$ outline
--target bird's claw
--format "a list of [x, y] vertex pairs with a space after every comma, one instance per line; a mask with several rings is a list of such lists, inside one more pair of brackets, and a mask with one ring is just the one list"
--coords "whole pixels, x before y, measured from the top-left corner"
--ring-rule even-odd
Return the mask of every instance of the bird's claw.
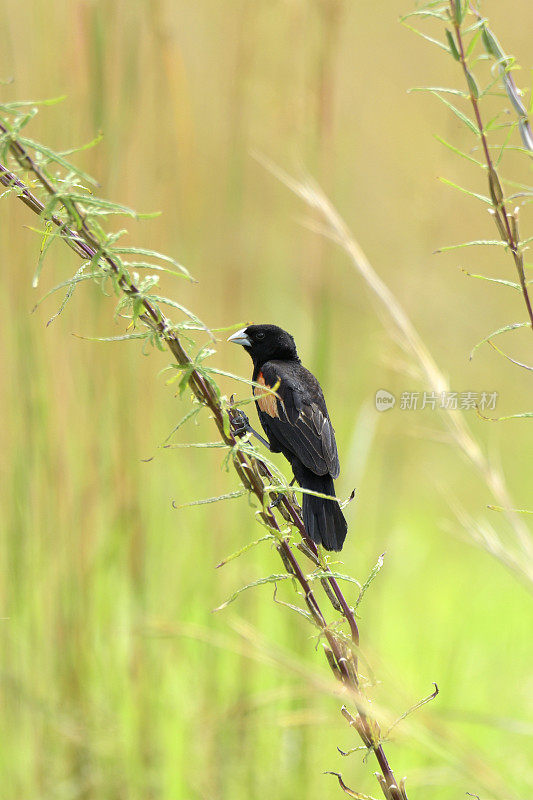
[[237, 408], [233, 408], [231, 416], [234, 434], [238, 436], [242, 436], [246, 434], [250, 429], [250, 425], [249, 420], [247, 416], [242, 410]]
[[[271, 502], [270, 506], [273, 508], [278, 507], [286, 496], [284, 492], [278, 492], [276, 498]], [[292, 487], [296, 480], [296, 479], [293, 475], [293, 477], [288, 487]]]

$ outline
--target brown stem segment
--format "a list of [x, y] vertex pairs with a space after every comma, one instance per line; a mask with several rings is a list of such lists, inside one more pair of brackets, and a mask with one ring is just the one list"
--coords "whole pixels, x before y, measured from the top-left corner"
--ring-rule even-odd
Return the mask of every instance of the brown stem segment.
[[[263, 507], [262, 518], [275, 534], [284, 565], [297, 581], [303, 591], [305, 602], [314, 622], [327, 643], [326, 655], [333, 672], [349, 692], [358, 713], [353, 726], [366, 746], [373, 751], [380, 769], [379, 782], [386, 800], [408, 800], [405, 791], [396, 780], [380, 742], [380, 730], [377, 722], [369, 717], [359, 682], [355, 649], [359, 646], [359, 633], [355, 617], [335, 578], [331, 575], [326, 578], [349, 626], [352, 645], [348, 645], [328, 624], [307, 577], [303, 571], [287, 539], [283, 537], [280, 526], [272, 508], [265, 506], [265, 477], [268, 485], [273, 485], [274, 479], [266, 464], [239, 448], [239, 439], [235, 431], [231, 408], [228, 413], [220, 403], [212, 387], [200, 372], [194, 368], [177, 335], [159, 309], [143, 296], [142, 301], [144, 312], [139, 316], [143, 323], [157, 332], [179, 364], [190, 368], [189, 385], [198, 401], [209, 408], [223, 442], [233, 448], [233, 464], [244, 486], [257, 497]], [[122, 271], [111, 253], [107, 252], [89, 226], [80, 208], [70, 201], [76, 215], [63, 203], [70, 225], [54, 214], [46, 218], [55, 225], [67, 244], [84, 260], [91, 260], [99, 256], [124, 293], [142, 297], [140, 290]], [[45, 206], [28, 187], [12, 172], [0, 163], [0, 184], [8, 188], [15, 188], [18, 199], [36, 214], [44, 218]], [[22, 168], [32, 173], [45, 191], [61, 200], [59, 193], [20, 143], [14, 140], [10, 144], [11, 153]], [[284, 495], [281, 505], [282, 514], [298, 529], [308, 548], [314, 563], [319, 564], [318, 552], [315, 544], [307, 538], [299, 505]], [[229, 413], [230, 428], [228, 434], [224, 416]], [[0, 131], [7, 134], [7, 129], [0, 123]], [[329, 568], [321, 566], [322, 571], [330, 572]]]

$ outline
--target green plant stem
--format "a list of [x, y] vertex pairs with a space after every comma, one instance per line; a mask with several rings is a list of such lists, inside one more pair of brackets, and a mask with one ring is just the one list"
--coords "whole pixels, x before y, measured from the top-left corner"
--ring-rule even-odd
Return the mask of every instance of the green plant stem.
[[471, 87], [470, 74], [467, 63], [461, 29], [461, 23], [457, 20], [456, 9], [456, 0], [450, 0], [450, 12], [455, 34], [458, 53], [465, 78], [481, 141], [488, 171], [488, 183], [497, 225], [500, 233], [503, 227], [505, 239], [512, 253], [518, 274], [522, 293], [531, 325], [533, 331], [533, 310], [526, 282], [522, 252], [520, 251], [518, 236], [514, 234], [503, 198], [503, 192], [499, 178], [491, 156], [477, 98], [474, 94]]
[[[325, 651], [328, 662], [334, 674], [348, 691], [358, 713], [355, 719], [343, 708], [343, 714], [351, 726], [355, 728], [366, 747], [374, 753], [380, 772], [376, 774], [386, 800], [408, 800], [404, 787], [396, 780], [380, 741], [381, 732], [377, 722], [369, 716], [359, 682], [356, 653], [359, 643], [359, 634], [354, 612], [348, 604], [335, 578], [329, 575], [327, 581], [336, 600], [343, 616], [348, 623], [351, 634], [351, 646], [347, 644], [328, 624], [314, 593], [287, 539], [283, 534], [272, 508], [264, 505], [265, 486], [263, 477], [271, 486], [275, 481], [267, 466], [261, 461], [239, 449], [239, 441], [230, 408], [229, 413], [230, 423], [229, 432], [225, 424], [224, 409], [212, 387], [194, 367], [179, 338], [162, 312], [144, 297], [133, 281], [123, 274], [119, 265], [91, 229], [81, 209], [72, 201], [67, 205], [50, 181], [19, 142], [13, 140], [10, 144], [10, 151], [21, 168], [31, 173], [46, 192], [60, 201], [68, 216], [70, 225], [55, 215], [46, 216], [44, 203], [16, 175], [0, 163], [0, 183], [7, 188], [16, 188], [18, 199], [35, 213], [53, 223], [58, 229], [63, 239], [84, 260], [104, 260], [107, 269], [115, 275], [119, 288], [127, 295], [140, 297], [144, 309], [138, 319], [157, 333], [169, 349], [178, 364], [189, 368], [188, 383], [197, 400], [210, 409], [222, 441], [233, 449], [233, 462], [240, 479], [247, 490], [255, 495], [263, 507], [261, 514], [263, 521], [276, 535], [278, 551], [287, 570], [297, 581], [303, 592], [306, 605], [320, 633], [326, 639]], [[329, 568], [320, 563], [317, 548], [306, 536], [299, 505], [285, 495], [280, 506], [281, 515], [298, 529], [307, 546], [308, 554], [314, 564], [329, 572]], [[7, 129], [0, 123], [0, 130], [6, 134]]]

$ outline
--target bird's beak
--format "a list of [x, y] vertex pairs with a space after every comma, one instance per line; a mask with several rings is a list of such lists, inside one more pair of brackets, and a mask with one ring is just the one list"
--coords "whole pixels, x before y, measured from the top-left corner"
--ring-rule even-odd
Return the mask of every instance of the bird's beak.
[[246, 329], [241, 329], [235, 333], [230, 336], [227, 341], [240, 345], [244, 347], [250, 347], [252, 343], [249, 337], [246, 333]]

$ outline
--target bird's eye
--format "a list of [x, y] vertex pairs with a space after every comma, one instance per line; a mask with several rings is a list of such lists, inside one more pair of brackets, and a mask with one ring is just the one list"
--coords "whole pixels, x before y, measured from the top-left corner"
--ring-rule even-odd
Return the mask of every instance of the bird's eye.
[[256, 334], [256, 339], [260, 340], [264, 339], [265, 335], [263, 332], [260, 332]]

